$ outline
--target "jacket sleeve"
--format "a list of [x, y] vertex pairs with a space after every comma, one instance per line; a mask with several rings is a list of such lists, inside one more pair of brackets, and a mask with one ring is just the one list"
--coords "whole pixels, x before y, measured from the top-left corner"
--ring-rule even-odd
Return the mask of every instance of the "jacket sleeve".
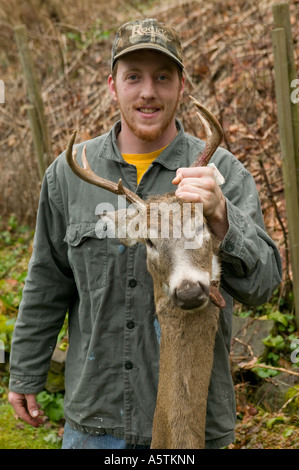
[[68, 263], [66, 245], [63, 241], [66, 230], [64, 217], [57, 201], [57, 193], [54, 198], [50, 196], [49, 185], [49, 172], [47, 172], [42, 185], [33, 248], [33, 253], [28, 266], [28, 274], [26, 279], [19, 311], [14, 330], [11, 348], [10, 363], [10, 390], [19, 393], [37, 393], [43, 389], [45, 383], [50, 362], [72, 295], [75, 291], [75, 285], [70, 267]]
[[236, 160], [231, 164], [229, 181], [224, 185], [223, 192], [226, 197], [229, 226], [228, 232], [221, 244], [222, 264], [222, 287], [235, 299], [245, 304], [254, 306], [259, 305], [267, 301], [276, 287], [280, 284], [282, 277], [282, 265], [278, 248], [266, 232], [263, 220], [262, 212], [255, 182], [251, 174]]

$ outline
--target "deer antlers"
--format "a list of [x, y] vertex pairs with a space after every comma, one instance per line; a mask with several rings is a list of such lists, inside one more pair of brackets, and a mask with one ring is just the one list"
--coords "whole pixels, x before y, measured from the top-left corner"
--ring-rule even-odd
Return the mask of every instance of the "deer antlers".
[[[85, 144], [82, 153], [82, 158], [83, 168], [79, 166], [76, 159], [77, 155], [77, 149], [72, 150], [76, 135], [76, 131], [74, 131], [68, 144], [66, 150], [66, 158], [70, 167], [77, 176], [89, 183], [105, 189], [118, 195], [124, 195], [129, 203], [133, 203], [138, 209], [145, 210], [145, 202], [133, 192], [123, 186], [120, 178], [117, 184], [95, 174], [91, 169], [87, 160], [86, 153], [86, 146]], [[192, 166], [206, 166], [220, 143], [223, 135], [221, 127], [215, 116], [206, 108], [202, 105], [193, 97], [189, 96], [193, 103], [200, 110], [195, 114], [197, 114], [204, 128], [207, 140], [204, 150], [198, 157]]]
[[210, 159], [219, 145], [221, 141], [223, 136], [223, 132], [221, 127], [218, 121], [214, 115], [206, 108], [201, 104], [193, 97], [190, 94], [189, 97], [192, 101], [195, 106], [200, 110], [196, 113], [200, 120], [204, 128], [207, 140], [206, 145], [203, 152], [199, 155], [197, 159], [192, 166], [206, 166], [209, 162]]
[[68, 144], [66, 150], [66, 158], [69, 165], [75, 174], [80, 178], [89, 183], [105, 189], [115, 194], [120, 195], [124, 195], [128, 201], [128, 202], [132, 203], [140, 209], [143, 210], [146, 206], [142, 199], [133, 192], [128, 189], [123, 187], [121, 179], [116, 183], [103, 178], [95, 174], [91, 169], [86, 156], [86, 146], [85, 144], [82, 153], [82, 158], [83, 168], [79, 166], [76, 159], [77, 155], [77, 149], [72, 150], [76, 135], [76, 131], [74, 131]]

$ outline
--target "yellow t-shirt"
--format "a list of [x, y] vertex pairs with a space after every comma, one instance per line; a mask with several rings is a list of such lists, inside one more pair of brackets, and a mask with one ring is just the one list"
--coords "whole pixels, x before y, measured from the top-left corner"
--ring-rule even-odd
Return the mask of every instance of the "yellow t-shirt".
[[135, 165], [137, 169], [137, 184], [138, 186], [140, 182], [143, 175], [147, 170], [150, 165], [162, 152], [167, 146], [166, 144], [166, 146], [156, 151], [144, 154], [122, 154], [122, 155], [124, 159], [127, 163]]

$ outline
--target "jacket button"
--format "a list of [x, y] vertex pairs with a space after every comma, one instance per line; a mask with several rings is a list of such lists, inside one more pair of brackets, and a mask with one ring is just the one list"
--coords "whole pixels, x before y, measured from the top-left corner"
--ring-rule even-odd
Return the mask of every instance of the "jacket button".
[[126, 361], [124, 365], [126, 370], [131, 370], [133, 367], [133, 363], [130, 361]]
[[129, 320], [126, 325], [128, 329], [132, 329], [136, 326], [135, 325], [134, 321], [130, 320]]
[[129, 284], [130, 287], [133, 288], [137, 285], [137, 281], [134, 279], [130, 279], [128, 284]]
[[231, 242], [227, 242], [225, 246], [226, 251], [230, 253], [231, 252], [234, 250], [234, 244]]

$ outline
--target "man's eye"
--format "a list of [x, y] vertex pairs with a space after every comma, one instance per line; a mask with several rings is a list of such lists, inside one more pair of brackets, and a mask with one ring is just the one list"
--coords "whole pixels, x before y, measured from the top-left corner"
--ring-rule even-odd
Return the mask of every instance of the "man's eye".
[[133, 74], [132, 74], [128, 76], [128, 79], [132, 81], [134, 81], [138, 78], [137, 75]]
[[161, 81], [165, 81], [167, 77], [164, 75], [158, 75], [158, 80]]

